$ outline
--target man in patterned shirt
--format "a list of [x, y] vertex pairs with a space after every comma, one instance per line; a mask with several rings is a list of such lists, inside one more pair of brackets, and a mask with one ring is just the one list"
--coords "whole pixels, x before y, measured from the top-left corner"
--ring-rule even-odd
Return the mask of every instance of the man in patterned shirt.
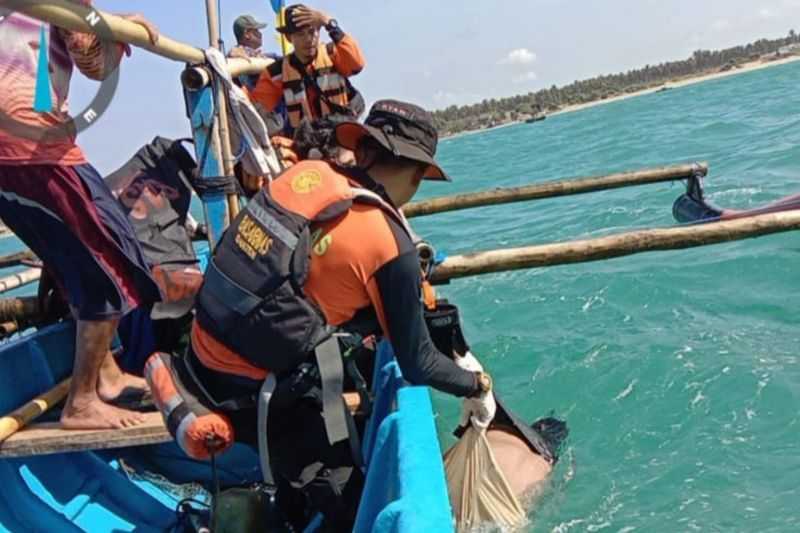
[[[147, 305], [160, 299], [160, 291], [152, 277], [129, 222], [102, 178], [88, 162], [77, 144], [67, 104], [70, 79], [74, 68], [92, 80], [103, 80], [117, 68], [124, 54], [131, 52], [125, 44], [100, 40], [97, 36], [45, 25], [32, 18], [6, 10], [0, 13], [0, 147], [0, 215], [12, 231], [40, 258], [66, 297], [76, 324], [75, 364], [70, 391], [60, 419], [64, 427], [74, 429], [119, 428], [139, 424], [143, 420], [140, 414], [110, 405], [123, 394], [144, 392], [147, 386], [142, 379], [122, 372], [109, 349], [121, 316], [140, 305]], [[34, 105], [41, 46], [47, 46], [51, 111], [37, 112]], [[154, 44], [158, 39], [158, 30], [139, 15], [123, 15], [125, 19], [144, 26]], [[88, 5], [90, 0], [77, 0]]]

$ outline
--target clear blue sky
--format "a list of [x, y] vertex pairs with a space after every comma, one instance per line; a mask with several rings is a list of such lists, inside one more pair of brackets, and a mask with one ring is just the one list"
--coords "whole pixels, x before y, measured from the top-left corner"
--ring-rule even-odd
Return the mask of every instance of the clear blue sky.
[[[514, 95], [597, 75], [616, 72], [668, 60], [683, 59], [699, 48], [712, 49], [746, 43], [757, 38], [783, 36], [793, 27], [800, 31], [800, 0], [507, 0], [495, 2], [470, 0], [426, 1], [352, 0], [340, 1], [320, 0], [311, 4], [337, 18], [341, 26], [359, 40], [368, 61], [366, 70], [353, 80], [370, 102], [387, 96], [416, 102], [429, 108], [476, 102], [484, 98]], [[173, 137], [189, 135], [178, 78], [182, 66], [137, 49], [122, 67], [121, 85], [112, 106], [98, 123], [81, 135], [79, 142], [102, 173], [115, 169], [139, 147], [157, 134]], [[165, 35], [200, 47], [208, 44], [203, 0], [170, 0], [152, 1], [94, 0], [97, 8], [118, 13], [140, 12], [156, 23]], [[274, 26], [268, 0], [221, 0], [224, 37], [229, 45], [233, 40], [231, 23], [239, 14], [250, 13]], [[94, 90], [92, 83], [75, 79], [72, 90], [75, 110]], [[278, 44], [268, 35], [264, 47], [275, 50]]]

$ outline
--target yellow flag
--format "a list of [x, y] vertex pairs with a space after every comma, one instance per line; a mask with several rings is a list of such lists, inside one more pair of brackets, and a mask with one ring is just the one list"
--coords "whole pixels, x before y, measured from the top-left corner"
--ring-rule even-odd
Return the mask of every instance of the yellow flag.
[[[285, 36], [281, 32], [276, 32], [275, 36], [276, 40], [280, 46], [282, 55], [286, 56], [292, 52], [293, 48], [291, 44]], [[276, 27], [284, 26], [285, 22], [285, 9], [283, 6], [280, 11], [276, 16]]]

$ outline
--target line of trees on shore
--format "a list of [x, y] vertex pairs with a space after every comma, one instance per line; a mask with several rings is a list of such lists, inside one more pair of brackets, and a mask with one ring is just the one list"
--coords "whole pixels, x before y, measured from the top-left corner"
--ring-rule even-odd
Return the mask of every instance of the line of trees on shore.
[[759, 60], [766, 61], [783, 57], [781, 48], [792, 47], [791, 53], [800, 53], [800, 36], [792, 29], [786, 37], [775, 39], [761, 39], [749, 44], [716, 51], [697, 50], [686, 60], [666, 62], [620, 73], [578, 81], [562, 87], [553, 86], [526, 94], [498, 99], [485, 99], [479, 103], [462, 106], [451, 106], [433, 113], [434, 119], [439, 132], [444, 136], [501, 125], [506, 123], [530, 119], [558, 110], [565, 106], [587, 103], [661, 86], [668, 82], [701, 75], [738, 68], [740, 64]]

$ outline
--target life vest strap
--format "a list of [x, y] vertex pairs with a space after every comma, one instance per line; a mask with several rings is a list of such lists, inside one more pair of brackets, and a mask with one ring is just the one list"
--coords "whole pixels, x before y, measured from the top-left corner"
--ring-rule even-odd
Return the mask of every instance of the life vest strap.
[[270, 461], [268, 441], [268, 415], [269, 405], [272, 399], [277, 383], [275, 375], [271, 373], [264, 382], [258, 394], [257, 402], [258, 430], [258, 450], [262, 473], [265, 483], [272, 486], [276, 485], [272, 473]]
[[[222, 401], [220, 401], [216, 398], [203, 386], [203, 381], [198, 374], [202, 373], [204, 368], [197, 358], [193, 350], [190, 345], [185, 356], [181, 358], [175, 358], [184, 368], [188, 377], [196, 387], [198, 392], [203, 395], [203, 399], [208, 403], [208, 407], [217, 410], [225, 412], [234, 412], [245, 409], [252, 408], [255, 404], [255, 400], [252, 394], [245, 396], [237, 397]], [[200, 364], [199, 370], [196, 364]]]
[[337, 336], [331, 336], [316, 347], [314, 352], [320, 375], [322, 395], [322, 406], [324, 423], [329, 442], [332, 445], [348, 438], [349, 434], [344, 405], [342, 400], [344, 373], [342, 356]]

